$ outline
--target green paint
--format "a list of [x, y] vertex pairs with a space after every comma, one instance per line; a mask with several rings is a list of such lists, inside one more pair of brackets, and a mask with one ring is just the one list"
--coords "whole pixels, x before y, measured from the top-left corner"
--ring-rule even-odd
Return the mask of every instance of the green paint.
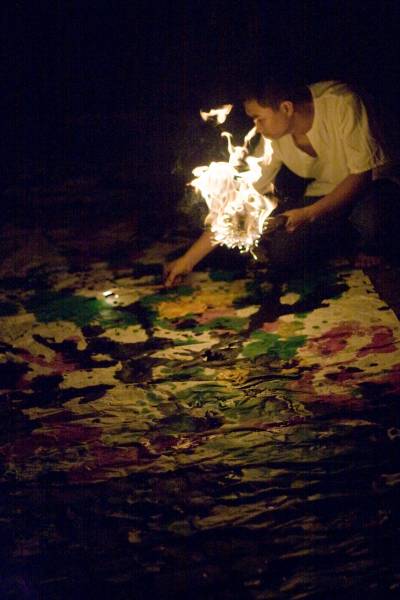
[[143, 325], [144, 322], [148, 322], [153, 327], [154, 327], [157, 320], [158, 315], [157, 313], [153, 308], [151, 304], [145, 305], [143, 305], [140, 300], [139, 304], [140, 306], [140, 321]]
[[138, 324], [138, 321], [135, 315], [129, 312], [120, 310], [106, 305], [104, 308], [104, 306], [97, 316], [96, 320], [100, 325], [106, 329], [111, 328], [119, 328], [124, 329], [132, 325]]
[[244, 296], [237, 298], [233, 303], [234, 306], [238, 308], [248, 306], [254, 304], [263, 304], [268, 296], [271, 292], [273, 288], [273, 286], [270, 282], [253, 280], [247, 282], [245, 287], [247, 294]]
[[333, 295], [328, 299], [331, 301], [335, 301], [340, 300], [343, 294], [344, 293], [340, 292], [338, 293]]
[[220, 384], [211, 382], [198, 385], [182, 390], [177, 391], [176, 396], [175, 395], [177, 401], [186, 403], [191, 407], [201, 407], [208, 403], [212, 403], [215, 407], [219, 403], [223, 404], [228, 400], [240, 396], [240, 391], [232, 390], [227, 389], [225, 384]]
[[183, 321], [187, 321], [198, 318], [198, 315], [194, 313], [189, 313], [181, 317], [174, 317], [170, 319], [156, 317], [153, 321], [153, 326], [173, 331], [177, 331], [176, 323], [179, 323], [179, 330], [184, 331], [189, 330], [193, 332], [198, 330], [194, 328], [192, 324], [187, 325], [189, 326], [182, 327], [181, 324]]
[[197, 423], [195, 419], [189, 415], [185, 414], [177, 414], [167, 418], [165, 424], [163, 424], [162, 430], [163, 434], [168, 433], [193, 432], [197, 431]]
[[[337, 283], [337, 280], [335, 272], [329, 271], [313, 271], [304, 274], [302, 277], [290, 279], [287, 284], [287, 292], [298, 293], [301, 297], [303, 299], [313, 294], [317, 288], [322, 286], [328, 288]], [[340, 292], [338, 297], [340, 297]]]
[[[202, 333], [214, 329], [229, 329], [238, 332], [242, 331], [248, 327], [249, 318], [245, 317], [218, 317], [205, 324], [194, 326], [190, 324], [186, 327], [179, 327], [179, 331], [189, 331], [195, 334]], [[169, 320], [162, 318], [158, 318], [154, 319], [153, 325], [165, 329], [172, 331], [176, 331], [176, 326], [174, 326], [174, 321], [179, 321], [183, 318], [181, 317]], [[197, 319], [198, 315], [193, 313], [189, 313], [184, 316], [184, 320]]]
[[80, 327], [96, 322], [105, 328], [118, 327], [125, 328], [138, 322], [135, 315], [109, 306], [105, 301], [81, 296], [46, 290], [38, 293], [25, 304], [26, 310], [34, 313], [38, 321], [46, 323], [57, 321], [71, 321]]
[[192, 379], [204, 379], [204, 369], [201, 367], [190, 367], [183, 370], [182, 369], [178, 372], [174, 370], [169, 373], [173, 380], [178, 381], [184, 381]]
[[45, 265], [29, 270], [25, 277], [6, 277], [0, 279], [0, 287], [4, 290], [24, 290], [47, 289], [49, 288], [49, 278], [50, 274], [49, 270]]
[[140, 299], [141, 304], [145, 306], [150, 305], [157, 304], [163, 302], [174, 301], [178, 298], [182, 296], [187, 296], [191, 295], [195, 291], [193, 287], [187, 286], [181, 286], [172, 289], [168, 293], [156, 294], [152, 294], [144, 297]]
[[249, 319], [244, 317], [218, 317], [203, 325], [197, 326], [193, 331], [197, 333], [219, 328], [222, 329], [229, 329], [238, 332], [242, 331], [248, 327]]
[[257, 395], [248, 396], [236, 402], [231, 406], [223, 408], [224, 418], [226, 423], [239, 423], [244, 420], [251, 419], [266, 419], [272, 422], [276, 421], [281, 422], [285, 419], [284, 415], [288, 413], [288, 403], [278, 398], [273, 398], [275, 387], [281, 387], [281, 382], [269, 382], [268, 389], [269, 398], [267, 402], [262, 402]]
[[267, 354], [272, 359], [288, 360], [294, 357], [297, 351], [297, 349], [303, 345], [307, 339], [307, 336], [292, 336], [283, 340], [278, 335], [258, 330], [253, 332], [250, 338], [250, 342], [242, 351], [243, 355], [247, 358], [253, 359], [261, 355]]
[[355, 387], [348, 390], [351, 396], [357, 398], [362, 398], [362, 394], [361, 390], [357, 387]]
[[0, 317], [16, 315], [19, 311], [18, 305], [8, 301], [3, 301], [5, 302], [0, 302]]
[[157, 327], [168, 330], [175, 331], [176, 329], [173, 324], [169, 320], [162, 318], [155, 318], [152, 321], [154, 327]]
[[163, 271], [163, 265], [160, 263], [143, 263], [137, 262], [132, 265], [132, 275], [135, 279], [140, 278], [144, 276], [161, 276]]
[[220, 270], [210, 271], [209, 276], [212, 281], [232, 281], [242, 279], [247, 275], [244, 271], [230, 271]]

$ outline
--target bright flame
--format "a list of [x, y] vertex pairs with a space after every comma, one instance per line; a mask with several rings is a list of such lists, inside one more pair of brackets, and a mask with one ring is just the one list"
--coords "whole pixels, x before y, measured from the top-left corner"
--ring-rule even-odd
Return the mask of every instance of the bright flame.
[[[270, 140], [264, 140], [264, 154], [260, 159], [249, 155], [248, 144], [257, 131], [254, 127], [245, 137], [243, 146], [234, 146], [232, 142], [232, 135], [226, 131], [221, 134], [227, 141], [229, 156], [228, 162], [212, 162], [207, 166], [196, 167], [193, 171], [195, 178], [190, 184], [201, 193], [207, 204], [209, 211], [204, 224], [209, 227], [215, 244], [223, 244], [231, 248], [238, 247], [242, 252], [249, 251], [254, 255], [254, 248], [260, 240], [266, 220], [276, 206], [276, 202], [258, 193], [253, 185], [261, 176], [261, 163], [270, 163], [272, 156], [272, 146]], [[220, 109], [216, 109], [205, 114], [213, 114]], [[229, 109], [228, 114], [233, 106], [228, 105]]]
[[221, 107], [216, 109], [212, 109], [208, 112], [200, 111], [200, 114], [203, 120], [206, 121], [210, 119], [215, 118], [218, 124], [223, 124], [234, 106], [230, 104], [226, 104]]

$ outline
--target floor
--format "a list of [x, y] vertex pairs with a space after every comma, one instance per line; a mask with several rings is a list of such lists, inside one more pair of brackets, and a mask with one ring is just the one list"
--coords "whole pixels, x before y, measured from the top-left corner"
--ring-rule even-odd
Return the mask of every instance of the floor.
[[30, 212], [11, 202], [2, 231], [0, 325], [2, 334], [0, 439], [2, 559], [1, 598], [74, 598], [103, 597], [130, 598], [353, 598], [397, 597], [399, 592], [399, 461], [400, 425], [397, 407], [400, 387], [399, 267], [389, 265], [364, 273], [344, 263], [279, 282], [270, 279], [267, 267], [218, 252], [180, 287], [166, 292], [162, 285], [162, 263], [178, 254], [190, 241], [184, 234], [159, 236], [144, 227], [148, 219], [132, 208], [132, 191], [99, 190], [86, 196], [63, 189], [57, 211], [49, 197], [31, 203]]

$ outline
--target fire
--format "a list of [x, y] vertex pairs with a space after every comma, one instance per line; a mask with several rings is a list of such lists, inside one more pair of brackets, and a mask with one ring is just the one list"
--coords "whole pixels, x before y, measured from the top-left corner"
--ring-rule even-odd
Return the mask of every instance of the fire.
[[[245, 137], [242, 146], [233, 146], [231, 133], [225, 131], [220, 135], [227, 139], [229, 158], [228, 162], [212, 162], [207, 166], [200, 166], [193, 170], [194, 179], [190, 183], [204, 198], [210, 211], [205, 220], [205, 225], [210, 228], [215, 244], [225, 245], [231, 248], [237, 247], [242, 252], [250, 251], [255, 257], [254, 250], [261, 237], [266, 219], [277, 205], [274, 201], [258, 193], [253, 185], [261, 176], [261, 163], [270, 163], [272, 155], [272, 149], [270, 140], [264, 140], [264, 156], [258, 158], [249, 155], [249, 142], [256, 133], [256, 129], [252, 128]], [[223, 123], [231, 110], [233, 105], [225, 105], [219, 109], [213, 109], [208, 113], [201, 111], [202, 119], [216, 118], [219, 123]]]
[[223, 124], [234, 106], [230, 104], [226, 104], [221, 107], [216, 109], [212, 109], [208, 112], [200, 111], [200, 114], [203, 120], [206, 121], [210, 119], [215, 118], [218, 124]]

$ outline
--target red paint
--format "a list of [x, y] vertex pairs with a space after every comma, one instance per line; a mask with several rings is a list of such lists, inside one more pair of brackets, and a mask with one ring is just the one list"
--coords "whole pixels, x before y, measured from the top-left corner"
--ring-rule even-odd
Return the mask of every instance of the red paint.
[[363, 357], [370, 354], [383, 353], [392, 353], [398, 350], [394, 339], [393, 332], [390, 328], [383, 326], [370, 327], [369, 331], [372, 336], [372, 341], [357, 352], [357, 357]]

